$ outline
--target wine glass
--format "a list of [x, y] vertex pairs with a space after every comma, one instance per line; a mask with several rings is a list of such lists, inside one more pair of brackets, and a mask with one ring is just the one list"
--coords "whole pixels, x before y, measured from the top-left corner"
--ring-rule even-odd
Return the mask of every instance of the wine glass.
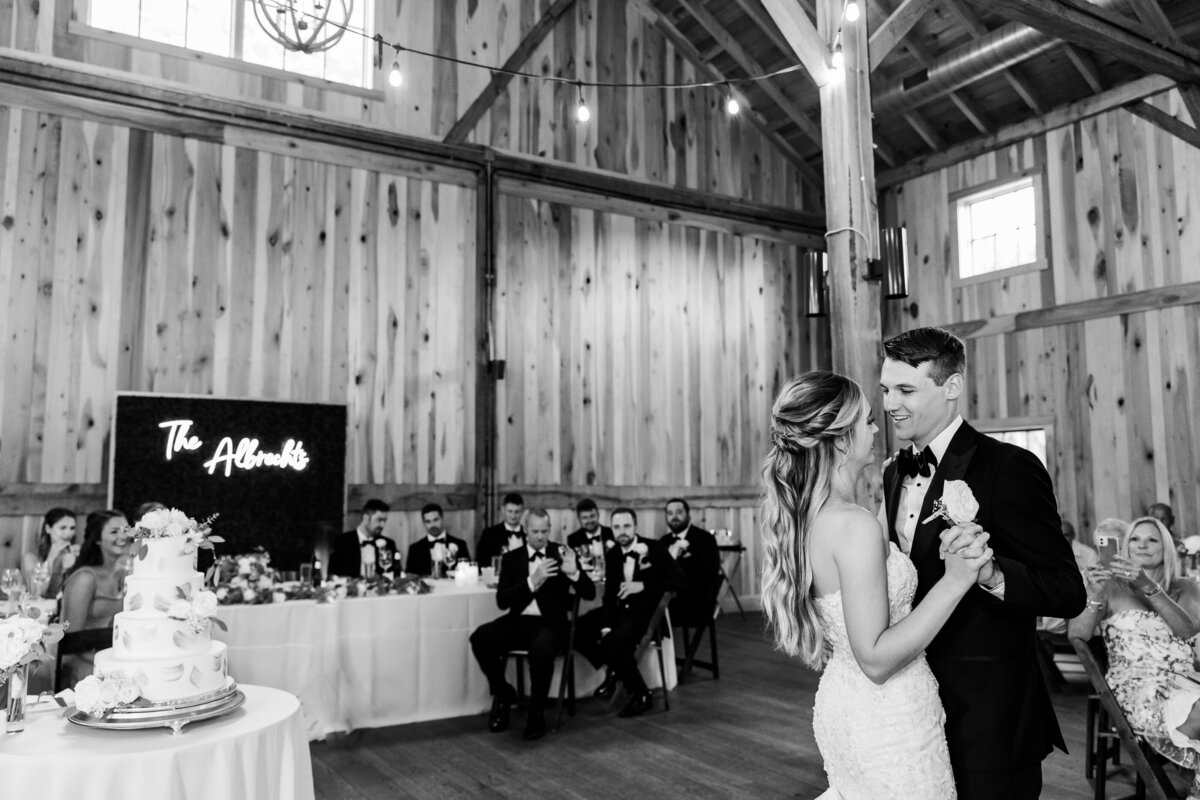
[[51, 579], [49, 563], [44, 561], [36, 563], [29, 578], [29, 589], [31, 596], [35, 599], [41, 598], [48, 587]]
[[0, 591], [3, 591], [7, 598], [10, 612], [15, 611], [25, 587], [24, 576], [19, 568], [6, 568], [0, 574]]

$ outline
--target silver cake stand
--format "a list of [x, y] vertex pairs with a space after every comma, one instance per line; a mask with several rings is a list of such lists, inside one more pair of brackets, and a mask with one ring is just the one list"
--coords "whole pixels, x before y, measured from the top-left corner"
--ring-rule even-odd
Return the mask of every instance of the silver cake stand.
[[133, 730], [166, 727], [176, 736], [181, 734], [185, 725], [225, 715], [240, 707], [245, 702], [245, 696], [231, 679], [229, 685], [215, 692], [209, 693], [185, 704], [162, 704], [114, 708], [99, 718], [76, 709], [68, 714], [67, 719], [72, 723], [86, 727], [110, 730]]

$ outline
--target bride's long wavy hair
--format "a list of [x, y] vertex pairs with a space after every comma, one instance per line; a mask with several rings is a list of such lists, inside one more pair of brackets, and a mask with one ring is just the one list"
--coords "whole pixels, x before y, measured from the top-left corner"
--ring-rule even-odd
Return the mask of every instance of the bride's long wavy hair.
[[814, 604], [812, 571], [807, 547], [816, 516], [829, 498], [838, 455], [836, 443], [847, 440], [867, 406], [862, 388], [850, 378], [826, 371], [812, 371], [791, 379], [782, 389], [773, 406], [770, 433], [772, 446], [762, 466], [764, 566], [761, 584], [763, 606], [778, 649], [802, 659], [810, 667], [820, 671], [826, 660], [825, 638]]

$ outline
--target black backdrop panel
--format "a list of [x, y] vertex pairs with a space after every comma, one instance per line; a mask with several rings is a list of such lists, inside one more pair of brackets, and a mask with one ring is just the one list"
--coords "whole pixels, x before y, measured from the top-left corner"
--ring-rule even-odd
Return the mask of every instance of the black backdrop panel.
[[292, 569], [311, 556], [315, 542], [339, 530], [344, 518], [347, 413], [345, 406], [204, 397], [119, 393], [116, 400], [114, 441], [109, 498], [112, 506], [132, 515], [139, 504], [153, 500], [184, 511], [197, 520], [219, 513], [213, 532], [226, 540], [217, 546], [217, 555], [246, 553], [258, 545], [268, 549], [277, 568]]

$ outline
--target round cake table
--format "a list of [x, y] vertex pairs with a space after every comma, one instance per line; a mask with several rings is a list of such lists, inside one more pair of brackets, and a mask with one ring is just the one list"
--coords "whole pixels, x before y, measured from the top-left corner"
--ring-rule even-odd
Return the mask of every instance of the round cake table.
[[308, 742], [301, 721], [299, 701], [289, 693], [265, 687], [240, 684], [246, 703], [224, 717], [188, 724], [177, 737], [164, 727], [144, 730], [103, 730], [76, 725], [66, 720], [66, 710], [48, 701], [29, 706], [25, 732], [0, 736], [0, 798], [36, 798], [40, 800], [78, 800], [82, 797], [117, 800], [129, 797], [151, 797], [164, 800], [313, 800], [314, 792]]

